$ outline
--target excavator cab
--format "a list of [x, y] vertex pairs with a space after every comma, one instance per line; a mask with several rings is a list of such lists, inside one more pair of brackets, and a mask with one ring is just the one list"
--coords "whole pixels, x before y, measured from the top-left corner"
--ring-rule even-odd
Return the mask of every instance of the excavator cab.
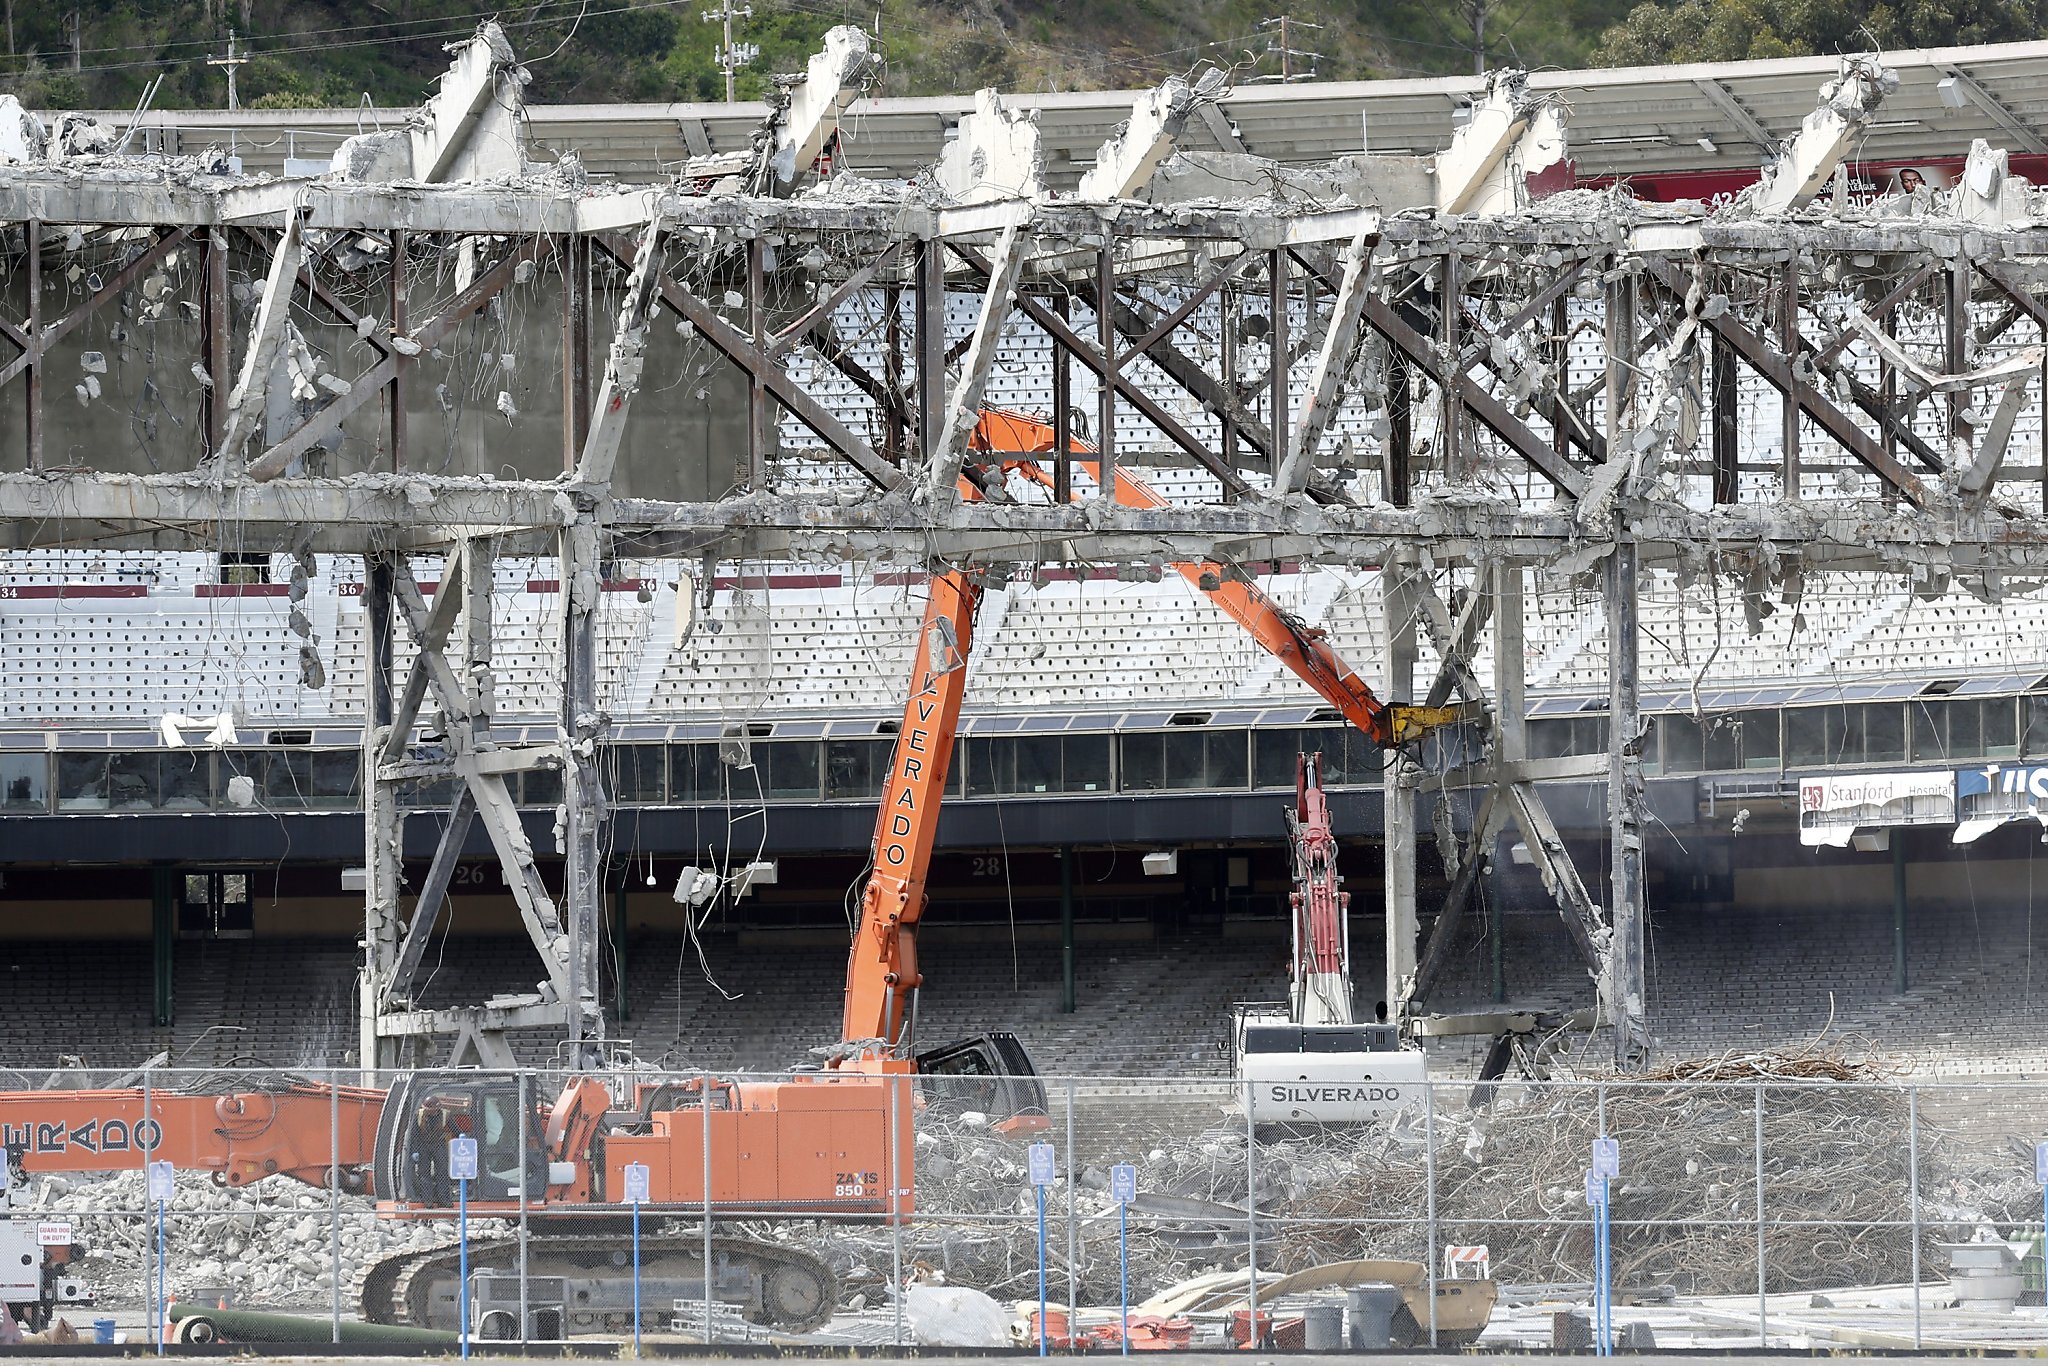
[[972, 1112], [987, 1116], [996, 1130], [1008, 1135], [1042, 1132], [1050, 1127], [1046, 1091], [1020, 1041], [1010, 1032], [994, 1032], [957, 1041], [916, 1055], [915, 1063], [921, 1078], [921, 1096], [928, 1112], [957, 1116]]
[[522, 1153], [519, 1082], [515, 1078], [479, 1073], [422, 1073], [405, 1076], [393, 1087], [380, 1117], [373, 1186], [380, 1200], [413, 1207], [448, 1208], [455, 1204], [455, 1185], [448, 1171], [448, 1142], [458, 1136], [474, 1138], [478, 1144], [478, 1178], [469, 1184], [469, 1201], [480, 1204], [517, 1201], [524, 1177], [531, 1201], [543, 1198], [546, 1181], [544, 1114], [539, 1106], [528, 1119]]

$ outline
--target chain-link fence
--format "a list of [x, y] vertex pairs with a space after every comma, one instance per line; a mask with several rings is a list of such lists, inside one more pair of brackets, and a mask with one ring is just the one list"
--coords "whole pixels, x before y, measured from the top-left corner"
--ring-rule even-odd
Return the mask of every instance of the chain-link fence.
[[[1290, 1127], [1247, 1119], [1248, 1084], [1220, 1081], [916, 1076], [902, 1073], [410, 1072], [149, 1071], [22, 1074], [0, 1098], [0, 1129], [13, 1175], [0, 1223], [0, 1292], [30, 1331], [59, 1316], [84, 1335], [262, 1340], [453, 1342], [455, 1334], [530, 1341], [641, 1335], [676, 1341], [1079, 1346], [1469, 1342], [1570, 1347], [1601, 1275], [1586, 1175], [1596, 1137], [1617, 1141], [1620, 1171], [1607, 1185], [1616, 1333], [1673, 1345], [2010, 1346], [2048, 1343], [2040, 1305], [2042, 1193], [2034, 1162], [2048, 1088], [2023, 1084], [1676, 1082], [1434, 1083], [1358, 1124]], [[149, 1161], [170, 1163], [170, 1185], [151, 1188]]]

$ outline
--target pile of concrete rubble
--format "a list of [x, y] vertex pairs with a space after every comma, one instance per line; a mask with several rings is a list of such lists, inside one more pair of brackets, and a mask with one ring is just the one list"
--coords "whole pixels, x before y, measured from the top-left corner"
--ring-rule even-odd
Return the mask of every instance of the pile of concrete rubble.
[[[254, 1189], [232, 1190], [215, 1187], [203, 1173], [179, 1173], [177, 1194], [166, 1220], [166, 1284], [172, 1297], [187, 1297], [213, 1286], [229, 1290], [237, 1303], [275, 1307], [327, 1307], [332, 1296], [335, 1218], [326, 1193], [274, 1181]], [[27, 1206], [40, 1217], [69, 1219], [76, 1240], [90, 1249], [81, 1273], [96, 1286], [103, 1304], [146, 1303], [152, 1295], [157, 1226], [141, 1171], [100, 1177], [35, 1177]], [[336, 1202], [339, 1213], [340, 1282], [346, 1298], [360, 1269], [391, 1253], [452, 1240], [456, 1229], [451, 1221], [398, 1221], [377, 1218], [371, 1200], [343, 1194]]]

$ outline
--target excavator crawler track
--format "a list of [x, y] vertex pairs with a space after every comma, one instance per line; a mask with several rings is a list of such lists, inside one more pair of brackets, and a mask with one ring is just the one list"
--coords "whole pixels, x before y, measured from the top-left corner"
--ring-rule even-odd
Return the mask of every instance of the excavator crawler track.
[[[735, 1306], [746, 1320], [784, 1332], [801, 1333], [819, 1329], [830, 1317], [838, 1301], [837, 1278], [825, 1262], [794, 1247], [714, 1235], [710, 1250], [725, 1275], [713, 1294], [728, 1303], [732, 1268], [745, 1268], [750, 1290]], [[391, 1256], [368, 1266], [358, 1277], [360, 1313], [367, 1322], [455, 1329], [448, 1302], [460, 1270], [461, 1244], [452, 1242]], [[561, 1276], [632, 1278], [625, 1239], [616, 1235], [531, 1235], [527, 1241], [529, 1278]], [[641, 1268], [643, 1280], [702, 1278], [703, 1239], [683, 1234], [642, 1237]], [[519, 1263], [519, 1239], [471, 1240], [468, 1257], [471, 1271], [515, 1271]], [[643, 1305], [643, 1327], [662, 1327], [672, 1310], [665, 1301]]]

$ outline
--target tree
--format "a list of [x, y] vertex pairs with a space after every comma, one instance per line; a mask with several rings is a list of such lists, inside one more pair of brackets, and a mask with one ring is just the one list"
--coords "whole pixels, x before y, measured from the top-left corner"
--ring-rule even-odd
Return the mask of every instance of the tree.
[[1681, 61], [1737, 61], [1787, 56], [2024, 40], [2038, 34], [2048, 0], [1682, 0], [1674, 5], [1643, 3], [1605, 33], [1595, 59], [1603, 65], [1653, 65]]

